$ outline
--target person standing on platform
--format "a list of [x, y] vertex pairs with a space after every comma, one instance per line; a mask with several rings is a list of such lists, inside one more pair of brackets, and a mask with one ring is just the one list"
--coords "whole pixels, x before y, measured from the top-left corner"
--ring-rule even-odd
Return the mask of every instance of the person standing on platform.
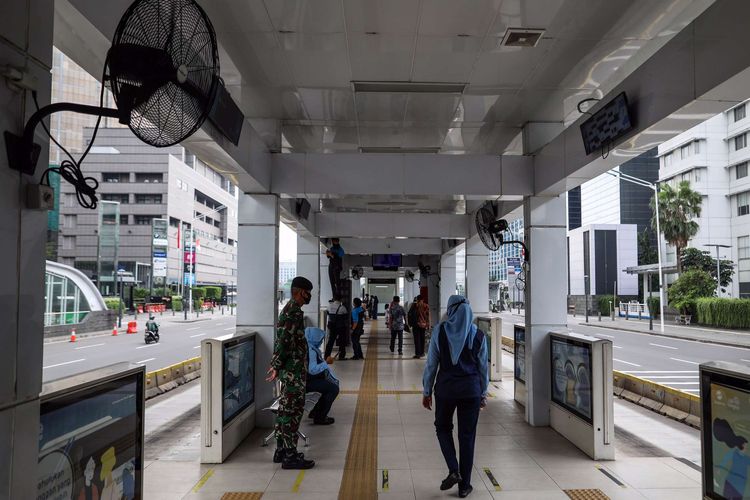
[[373, 295], [371, 299], [372, 304], [371, 309], [371, 315], [372, 319], [377, 320], [378, 316], [378, 312], [379, 300], [377, 296]]
[[403, 333], [405, 325], [406, 313], [404, 309], [400, 304], [400, 296], [394, 296], [393, 300], [388, 309], [388, 317], [387, 324], [391, 332], [390, 349], [390, 353], [394, 352], [396, 338], [398, 338], [398, 354], [403, 355]]
[[353, 353], [354, 353], [352, 360], [360, 360], [364, 359], [360, 342], [360, 338], [364, 332], [364, 310], [361, 299], [357, 297], [353, 301], [354, 307], [351, 314], [351, 333]]
[[340, 277], [343, 270], [343, 258], [345, 254], [344, 249], [340, 246], [340, 242], [339, 238], [332, 238], [332, 246], [326, 250], [326, 255], [329, 260], [328, 272], [331, 289], [333, 296], [341, 295]]
[[[435, 425], [438, 441], [449, 471], [448, 476], [441, 482], [440, 490], [448, 490], [458, 483], [459, 497], [464, 498], [472, 492], [471, 479], [477, 424], [480, 410], [486, 406], [487, 390], [489, 384], [488, 367], [488, 352], [486, 335], [473, 324], [473, 313], [467, 299], [459, 295], [450, 296], [447, 306], [447, 319], [436, 326], [432, 334], [423, 376], [423, 406], [431, 411], [433, 390], [435, 394]], [[456, 453], [453, 437], [453, 413], [457, 414], [460, 463], [456, 458]]]
[[413, 358], [418, 359], [424, 356], [425, 342], [425, 336], [427, 328], [429, 328], [429, 307], [427, 303], [422, 300], [421, 295], [417, 295], [413, 304], [409, 311], [409, 321], [414, 337], [415, 353]]
[[304, 277], [298, 276], [293, 279], [291, 289], [292, 298], [284, 307], [279, 315], [276, 339], [267, 381], [272, 382], [278, 379], [281, 383], [281, 395], [274, 428], [278, 444], [273, 459], [274, 463], [282, 463], [282, 469], [309, 469], [316, 465], [314, 461], [305, 459], [303, 454], [297, 452], [298, 430], [304, 411], [308, 362], [308, 345], [305, 335], [304, 315], [301, 306], [310, 303], [313, 284]]
[[344, 360], [346, 355], [346, 346], [348, 345], [349, 333], [349, 316], [347, 307], [341, 303], [341, 297], [335, 294], [333, 300], [329, 302], [328, 311], [328, 324], [329, 334], [325, 349], [325, 358], [331, 356], [334, 345], [338, 344], [339, 348], [338, 356], [339, 360]]

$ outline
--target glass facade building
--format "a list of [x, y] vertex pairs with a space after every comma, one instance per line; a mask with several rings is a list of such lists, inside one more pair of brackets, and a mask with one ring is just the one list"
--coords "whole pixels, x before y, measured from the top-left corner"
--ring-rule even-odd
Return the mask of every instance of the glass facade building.
[[47, 271], [45, 274], [45, 302], [44, 325], [47, 326], [73, 324], [80, 323], [91, 310], [87, 299], [80, 289], [72, 279]]
[[[521, 258], [521, 246], [516, 244], [511, 245], [503, 245], [496, 251], [489, 253], [489, 267], [490, 281], [507, 281], [507, 258]], [[509, 223], [509, 230], [504, 233], [504, 237], [505, 241], [512, 240], [523, 240], [524, 232], [524, 220], [520, 218]]]

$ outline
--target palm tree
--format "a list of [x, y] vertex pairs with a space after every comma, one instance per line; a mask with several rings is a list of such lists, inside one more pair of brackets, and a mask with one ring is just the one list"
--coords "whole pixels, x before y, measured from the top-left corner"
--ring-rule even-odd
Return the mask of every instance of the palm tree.
[[[659, 191], [659, 208], [660, 228], [665, 240], [676, 248], [676, 262], [679, 273], [681, 270], [681, 254], [691, 238], [698, 232], [699, 226], [693, 219], [700, 217], [701, 211], [702, 198], [699, 193], [691, 189], [689, 181], [681, 181], [675, 190], [670, 184], [662, 184]], [[655, 213], [655, 201], [653, 197], [650, 203], [653, 213]], [[656, 229], [656, 218], [654, 214], [652, 218], [652, 227]]]

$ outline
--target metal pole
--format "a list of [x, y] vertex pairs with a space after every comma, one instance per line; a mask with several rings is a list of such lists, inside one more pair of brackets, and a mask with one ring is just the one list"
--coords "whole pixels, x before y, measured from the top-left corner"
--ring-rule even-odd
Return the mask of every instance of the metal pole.
[[118, 269], [119, 287], [119, 301], [118, 328], [122, 328], [123, 305], [123, 292], [122, 279], [122, 275]]
[[189, 296], [188, 300], [189, 304], [189, 311], [192, 316], [193, 310], [193, 306], [192, 291], [193, 285], [195, 278], [195, 266], [196, 256], [194, 244], [194, 232], [191, 225], [190, 234], [190, 240], [191, 270], [190, 274], [189, 289]]
[[649, 331], [653, 330], [653, 316], [654, 312], [651, 308], [652, 302], [652, 293], [651, 278], [649, 274], [647, 272], [646, 276], [648, 277], [648, 282], [649, 302], [648, 300], [649, 306]]
[[660, 331], [664, 334], [664, 301], [663, 278], [663, 274], [660, 239], [660, 225], [658, 191], [658, 185], [653, 185], [655, 201], [655, 207], [657, 227], [657, 249], [658, 261], [659, 283], [660, 314]]
[[720, 281], [720, 264], [719, 249], [719, 245], [716, 245], [716, 254], [717, 276], [717, 297], [720, 297], [721, 286]]

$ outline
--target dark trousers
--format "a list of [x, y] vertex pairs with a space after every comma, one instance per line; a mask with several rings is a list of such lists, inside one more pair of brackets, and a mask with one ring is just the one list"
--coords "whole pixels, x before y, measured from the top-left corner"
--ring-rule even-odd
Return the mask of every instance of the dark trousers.
[[335, 298], [341, 291], [339, 281], [340, 283], [340, 276], [342, 268], [333, 264], [329, 263], [328, 270], [329, 279], [332, 293]]
[[[458, 487], [464, 488], [471, 484], [471, 473], [472, 469], [477, 425], [480, 409], [481, 398], [468, 398], [460, 399], [439, 397], [435, 396], [435, 424], [437, 437], [448, 468], [450, 472], [459, 472], [462, 480]], [[456, 456], [456, 451], [453, 439], [453, 412], [457, 412], [459, 450], [460, 466]]]
[[414, 327], [412, 328], [414, 339], [415, 351], [415, 355], [420, 356], [424, 356], [425, 342], [425, 329], [418, 327]]
[[360, 337], [363, 335], [363, 331], [357, 330], [352, 333], [352, 345], [353, 353], [354, 357], [361, 358], [363, 357], [363, 354], [360, 341]]
[[326, 419], [333, 403], [339, 393], [339, 386], [334, 382], [326, 378], [311, 378], [309, 374], [306, 385], [306, 392], [317, 392], [322, 395], [315, 406], [310, 412], [316, 420]]
[[398, 353], [401, 354], [403, 353], [403, 330], [395, 330], [391, 329], [390, 349], [392, 353], [394, 351], [395, 343], [396, 338], [398, 338]]
[[[339, 336], [337, 330], [333, 329], [329, 329], [328, 337], [325, 348], [324, 357], [327, 358], [331, 355], [334, 346]], [[344, 348], [340, 347], [339, 352], [340, 357], [344, 355], [340, 354], [343, 352], [345, 354]]]

